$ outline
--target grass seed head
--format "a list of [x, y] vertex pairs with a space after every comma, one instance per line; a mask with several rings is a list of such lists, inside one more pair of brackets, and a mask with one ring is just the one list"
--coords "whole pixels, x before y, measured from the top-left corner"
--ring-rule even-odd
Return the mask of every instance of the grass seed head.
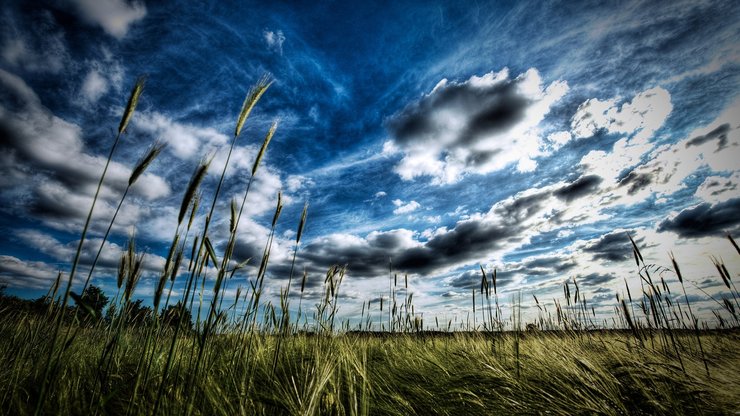
[[729, 233], [727, 236], [727, 237], [730, 242], [736, 250], [739, 255], [740, 253], [740, 248], [733, 238]]
[[230, 210], [230, 232], [234, 234], [236, 230], [237, 203], [235, 199], [231, 199]]
[[173, 282], [176, 278], [183, 258], [184, 252], [184, 241], [183, 243], [178, 251], [174, 264], [171, 271], [170, 277], [170, 281]]
[[203, 193], [200, 192], [196, 193], [193, 199], [191, 207], [191, 211], [187, 227], [189, 231], [190, 227], [191, 228], [195, 218], [200, 202], [202, 199], [202, 194]]
[[124, 295], [126, 301], [129, 301], [134, 291], [143, 271], [144, 253], [142, 253], [136, 256], [133, 267], [129, 272], [127, 277], [125, 290]]
[[120, 258], [117, 277], [117, 287], [119, 290], [122, 286], [127, 273], [128, 261], [127, 251], [123, 251]]
[[[188, 207], [193, 200], [200, 185], [206, 174], [212, 159], [211, 157], [207, 160], [202, 160], [193, 173], [183, 198], [178, 217], [178, 224], [182, 223], [183, 220]], [[191, 223], [192, 219], [192, 213], [191, 218]]]
[[206, 236], [204, 240], [207, 251], [208, 254], [215, 267], [218, 267], [218, 262], [216, 254], [211, 242], [208, 236]]
[[494, 270], [492, 278], [494, 293], [495, 294], [497, 294], [497, 271], [494, 267]]
[[137, 80], [132, 90], [126, 107], [123, 114], [121, 121], [119, 125], [118, 133], [123, 134], [133, 114], [138, 103], [139, 98], [143, 90], [146, 78], [147, 77], [141, 76]]
[[266, 91], [272, 83], [269, 76], [265, 75], [250, 89], [246, 96], [237, 120], [234, 134], [235, 138], [239, 136], [246, 120], [257, 102]]
[[680, 283], [683, 284], [683, 278], [681, 272], [673, 254], [674, 253], [669, 253], [669, 256], [671, 261], [674, 268], [674, 270]]
[[159, 142], [155, 142], [147, 151], [143, 156], [137, 163], [132, 172], [129, 179], [128, 185], [132, 186], [136, 181], [144, 172], [156, 157], [160, 154], [163, 149], [165, 145]]
[[272, 228], [275, 228], [277, 222], [283, 207], [282, 198], [282, 193], [280, 190], [278, 193], [277, 203], [274, 215], [272, 222]]
[[296, 243], [299, 243], [302, 235], [306, 220], [308, 206], [308, 202], [305, 202], [303, 210], [301, 216], [297, 232], [296, 239]]
[[260, 162], [263, 157], [270, 142], [277, 128], [278, 124], [278, 120], [274, 120], [272, 124], [266, 135], [261, 147], [257, 155], [251, 172], [252, 176], [254, 176], [259, 166]]
[[307, 272], [305, 268], [304, 267], [303, 278], [302, 276], [301, 287], [300, 292], [303, 293], [305, 288], [305, 285], [307, 277]]

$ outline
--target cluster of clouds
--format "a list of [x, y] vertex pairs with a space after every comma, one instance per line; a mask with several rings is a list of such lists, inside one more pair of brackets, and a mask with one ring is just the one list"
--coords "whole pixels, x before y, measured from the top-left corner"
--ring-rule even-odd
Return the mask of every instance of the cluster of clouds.
[[[422, 233], [404, 228], [369, 234], [363, 238], [355, 235], [335, 234], [318, 239], [306, 246], [300, 257], [322, 268], [334, 263], [348, 264], [353, 276], [370, 278], [384, 275], [389, 261], [396, 270], [416, 276], [437, 276], [443, 284], [436, 294], [449, 298], [464, 294], [461, 290], [478, 287], [480, 280], [479, 263], [499, 269], [500, 288], [556, 291], [566, 278], [573, 277], [598, 294], [623, 283], [621, 277], [633, 274], [632, 247], [627, 235], [631, 234], [644, 252], [663, 261], [667, 250], [679, 250], [693, 276], [702, 277], [712, 272], [707, 256], [697, 256], [697, 252], [732, 254], [729, 243], [716, 244], [727, 233], [737, 233], [740, 215], [736, 165], [732, 159], [740, 143], [738, 102], [732, 105], [716, 119], [675, 142], [660, 143], [655, 136], [671, 113], [673, 106], [668, 90], [658, 87], [639, 92], [633, 98], [589, 99], [580, 105], [570, 120], [570, 130], [552, 133], [544, 140], [538, 140], [538, 148], [550, 146], [546, 152], [553, 152], [573, 141], [586, 141], [602, 134], [619, 136], [608, 150], [593, 150], [585, 154], [575, 167], [578, 177], [524, 190], [493, 204], [488, 212], [464, 215], [451, 227], [441, 226]], [[390, 128], [396, 135], [392, 146], [404, 154], [395, 171], [405, 180], [429, 180], [434, 186], [450, 182], [423, 172], [444, 175], [451, 158], [433, 161], [435, 148], [475, 154], [477, 148], [474, 134], [465, 137], [462, 132], [475, 132], [478, 123], [472, 115], [464, 122], [439, 125], [455, 117], [436, 120], [437, 116], [454, 114], [460, 103], [451, 104], [453, 94], [434, 96], [440, 87], [390, 120]], [[656, 203], [660, 208], [653, 212], [641, 209], [639, 227], [595, 233], [594, 237], [575, 239], [546, 255], [534, 255], [518, 261], [503, 260], [542, 235], [572, 236], [574, 228], [584, 225], [614, 224], [614, 209], [627, 209], [644, 203]], [[690, 186], [687, 182], [704, 171], [712, 172], [696, 190], [693, 203], [665, 216], [673, 195]], [[395, 214], [418, 209], [417, 203], [394, 199]], [[503, 137], [518, 124], [516, 111], [512, 110], [510, 124], [500, 124], [498, 134]], [[442, 167], [418, 170], [408, 164], [420, 158]], [[502, 155], [502, 168], [517, 163], [513, 156]], [[675, 245], [678, 238], [690, 238], [695, 246]], [[469, 81], [456, 85], [465, 91], [477, 83]]]
[[[128, 91], [123, 88], [126, 71], [120, 60], [105, 46], [98, 47], [98, 57], [76, 62], [70, 58], [63, 31], [48, 13], [41, 15], [40, 31], [51, 35], [43, 39], [12, 24], [4, 29], [0, 51], [4, 66], [0, 69], [0, 160], [0, 200], [7, 215], [32, 219], [44, 227], [16, 229], [8, 241], [32, 248], [39, 255], [57, 261], [51, 263], [33, 262], [13, 256], [3, 256], [0, 279], [5, 284], [39, 290], [48, 288], [59, 269], [66, 269], [78, 242], [61, 237], [66, 234], [77, 235], [84, 222], [107, 155], [104, 149], [114, 139], [113, 124], [122, 113], [121, 103], [110, 105], [103, 97], [114, 93], [122, 103]], [[151, 244], [167, 243], [174, 233], [179, 203], [190, 173], [203, 157], [211, 160], [206, 186], [217, 181], [225, 162], [230, 138], [215, 129], [178, 121], [170, 115], [147, 109], [145, 88], [144, 96], [111, 162], [97, 202], [80, 263], [82, 271], [91, 264], [109, 221], [129, 180], [133, 161], [156, 138], [167, 147], [131, 189], [118, 215], [109, 241], [105, 243], [97, 269], [104, 275], [114, 275], [122, 248], [119, 243], [131, 233]], [[95, 117], [111, 119], [111, 129], [99, 128], [54, 113], [20, 74], [63, 71], [69, 76], [80, 75], [80, 82], [74, 90], [61, 92], [62, 98], [82, 108], [97, 108]], [[263, 244], [269, 231], [254, 220], [274, 208], [278, 190], [285, 187], [280, 170], [272, 167], [268, 153], [252, 186], [239, 237], [239, 246]], [[74, 1], [80, 17], [89, 24], [99, 26], [117, 42], [127, 35], [130, 27], [147, 14], [143, 2], [99, 1]], [[226, 180], [218, 210], [227, 211], [230, 199], [241, 200], [259, 143], [243, 140], [233, 149]], [[159, 253], [148, 253], [145, 277], [152, 277], [164, 262]], [[295, 178], [287, 187], [295, 192], [301, 185], [301, 178]], [[227, 221], [220, 220], [213, 226], [224, 234]], [[288, 206], [295, 200], [287, 193], [282, 200]], [[203, 212], [196, 219], [196, 227], [203, 223]], [[266, 125], [266, 121], [253, 117], [258, 125]]]
[[[705, 253], [731, 253], [728, 244], [718, 245], [716, 237], [740, 232], [740, 199], [736, 156], [740, 145], [740, 100], [730, 104], [719, 116], [677, 139], [662, 130], [676, 106], [669, 90], [658, 85], [628, 96], [586, 98], [556, 129], [550, 119], [561, 116], [571, 87], [563, 80], [546, 83], [535, 67], [513, 77], [507, 68], [459, 81], [442, 80], [431, 90], [386, 119], [385, 124], [390, 136], [378, 161], [393, 160], [393, 172], [404, 182], [416, 181], [443, 190], [470, 177], [512, 170], [522, 173], [537, 173], [542, 161], [561, 152], [587, 149], [566, 174], [541, 171], [543, 180], [491, 203], [477, 213], [460, 208], [448, 213], [432, 211], [425, 200], [410, 194], [389, 196], [390, 192], [370, 190], [370, 201], [384, 201], [389, 214], [401, 219], [419, 218], [432, 227], [424, 230], [394, 227], [361, 235], [340, 230], [304, 240], [297, 261], [312, 276], [321, 276], [333, 264], [349, 265], [348, 299], [363, 300], [378, 293], [374, 278], [396, 271], [412, 276], [421, 306], [442, 307], [447, 300], [464, 297], [480, 283], [479, 267], [498, 270], [499, 287], [504, 294], [521, 288], [554, 295], [566, 278], [573, 277], [599, 295], [621, 284], [623, 276], [634, 271], [629, 232], [648, 257], [661, 258], [671, 249], [697, 279], [707, 279]], [[108, 94], [124, 95], [125, 68], [111, 53], [102, 48], [99, 59], [72, 64], [61, 33], [52, 27], [41, 27], [49, 36], [45, 54], [40, 53], [36, 38], [20, 33], [0, 46], [5, 69], [0, 68], [0, 186], [0, 201], [8, 214], [36, 219], [51, 230], [74, 234], [80, 230], [105, 160], [88, 144], [93, 134], [82, 125], [52, 113], [28, 84], [12, 70], [59, 72], [73, 64], [81, 75], [76, 94], [79, 103], [100, 104]], [[129, 134], [149, 140], [156, 137], [168, 146], [157, 163], [140, 178], [119, 215], [113, 234], [121, 238], [133, 228], [152, 243], [166, 243], [173, 236], [177, 206], [189, 173], [203, 157], [213, 157], [205, 187], [215, 184], [225, 163], [230, 137], [221, 131], [143, 107], [132, 120]], [[287, 175], [271, 163], [269, 152], [249, 193], [248, 214], [242, 221], [234, 257], [239, 261], [251, 258], [250, 271], [258, 264], [271, 230], [260, 219], [273, 211], [279, 189], [287, 206], [302, 205], [297, 195], [314, 179], [299, 174]], [[33, 248], [58, 263], [30, 261], [7, 255], [0, 255], [0, 281], [36, 289], [45, 289], [73, 254], [76, 243], [37, 229], [20, 229], [13, 238], [19, 243]], [[74, 0], [81, 18], [120, 42], [148, 12], [142, 2]], [[102, 234], [131, 173], [130, 167], [114, 158], [95, 211], [91, 237], [83, 247], [82, 266], [90, 266]], [[232, 154], [218, 211], [227, 212], [230, 199], [241, 199], [259, 144], [239, 142]], [[282, 282], [289, 274], [294, 234], [289, 231], [275, 236], [269, 273]], [[99, 266], [104, 272], [114, 272], [122, 244], [106, 242]], [[282, 55], [285, 36], [281, 30], [263, 30], [262, 39], [269, 50]], [[213, 236], [228, 235], [228, 215], [223, 215], [212, 226]], [[153, 276], [165, 261], [160, 255], [150, 253], [146, 271]], [[321, 279], [310, 279], [307, 290], [317, 290]], [[675, 241], [688, 238], [704, 252]], [[536, 244], [548, 246], [548, 253], [531, 249]], [[120, 108], [105, 108], [104, 114], [120, 113]], [[257, 126], [267, 126], [266, 120], [252, 118]], [[224, 242], [213, 237], [219, 249]], [[205, 219], [201, 212], [196, 227]]]
[[463, 82], [441, 80], [432, 91], [410, 104], [386, 122], [394, 140], [386, 144], [386, 153], [398, 152], [403, 156], [393, 170], [404, 180], [412, 180], [418, 177], [430, 177], [433, 184], [439, 185], [455, 183], [468, 174], [486, 174], [513, 165], [521, 172], [532, 172], [537, 166], [535, 158], [545, 155], [545, 144], [541, 137], [539, 124], [550, 110], [569, 90], [565, 81], [556, 81], [544, 87], [539, 71], [532, 69], [511, 79], [508, 68], [497, 72], [490, 72], [480, 77], [474, 76]]
[[[0, 128], [5, 139], [0, 145], [3, 149], [2, 177], [8, 187], [4, 188], [0, 196], [5, 203], [18, 209], [29, 209], [40, 217], [47, 225], [66, 230], [79, 229], [81, 212], [87, 210], [100, 173], [107, 159], [103, 156], [90, 154], [85, 147], [80, 126], [57, 117], [41, 104], [41, 100], [20, 77], [0, 69], [0, 83], [12, 105], [0, 104]], [[130, 168], [113, 160], [109, 168], [108, 180], [100, 192], [104, 202], [96, 212], [100, 218], [112, 216], [113, 202], [126, 186], [131, 172]], [[160, 176], [147, 171], [132, 188], [132, 194], [149, 202], [171, 195], [171, 190], [166, 180]], [[124, 218], [129, 214], [131, 222], [137, 221], [138, 214], [124, 210]], [[18, 204], [17, 198], [21, 198], [22, 204]]]

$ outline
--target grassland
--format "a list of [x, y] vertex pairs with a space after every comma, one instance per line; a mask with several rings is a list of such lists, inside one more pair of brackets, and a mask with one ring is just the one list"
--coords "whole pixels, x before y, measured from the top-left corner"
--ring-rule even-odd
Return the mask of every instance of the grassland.
[[[691, 332], [676, 334], [686, 347], [682, 352], [684, 371], [657, 332], [641, 346], [629, 332], [611, 331], [565, 332], [529, 332], [520, 334], [453, 333], [376, 335], [365, 333], [348, 333], [340, 335], [293, 335], [283, 339], [280, 358], [274, 366], [277, 335], [255, 333], [247, 339], [226, 333], [211, 338], [199, 375], [193, 379], [199, 339], [194, 333], [182, 338], [164, 388], [160, 414], [193, 414], [216, 415], [253, 414], [419, 415], [502, 414], [733, 414], [740, 404], [740, 335], [736, 332], [705, 332], [700, 337], [711, 368], [708, 376]], [[117, 353], [107, 372], [99, 364], [100, 352], [106, 348], [105, 326], [82, 327], [59, 364], [41, 412], [51, 414], [151, 414], [164, 373], [171, 330], [161, 331], [148, 350], [145, 345], [148, 329], [133, 327], [122, 332]], [[33, 414], [39, 397], [43, 358], [51, 346], [49, 336], [53, 323], [24, 314], [3, 321], [0, 331], [0, 358], [5, 364], [0, 371], [0, 401], [3, 414]], [[246, 341], [249, 354], [238, 358]], [[151, 357], [151, 364], [142, 363], [141, 357]]]

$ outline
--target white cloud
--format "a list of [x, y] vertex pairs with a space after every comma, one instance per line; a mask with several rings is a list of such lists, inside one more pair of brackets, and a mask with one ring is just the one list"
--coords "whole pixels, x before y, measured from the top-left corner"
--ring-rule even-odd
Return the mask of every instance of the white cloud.
[[135, 1], [130, 4], [124, 0], [71, 0], [82, 14], [82, 16], [88, 23], [100, 25], [106, 33], [120, 40], [125, 37], [131, 25], [145, 17], [147, 13], [146, 7], [143, 2]]
[[106, 78], [102, 76], [100, 72], [96, 70], [91, 70], [86, 76], [81, 87], [81, 91], [84, 97], [88, 102], [92, 103], [96, 102], [99, 98], [107, 92], [109, 88], [108, 82]]
[[315, 184], [313, 180], [305, 176], [299, 175], [290, 175], [286, 180], [287, 191], [292, 193], [305, 188], [308, 187], [314, 186]]
[[572, 118], [571, 125], [573, 136], [579, 138], [589, 138], [601, 130], [627, 135], [615, 142], [610, 152], [598, 150], [591, 151], [581, 159], [580, 164], [590, 171], [615, 184], [622, 173], [640, 163], [643, 158], [653, 147], [649, 140], [654, 132], [660, 128], [672, 110], [670, 95], [666, 90], [657, 87], [639, 93], [629, 102], [625, 103], [620, 107], [616, 105], [618, 98], [606, 100], [590, 99], [581, 104]]
[[379, 198], [385, 197], [387, 194], [387, 193], [383, 191], [378, 191], [374, 196], [376, 199]]
[[558, 149], [570, 141], [573, 137], [571, 133], [567, 131], [559, 131], [549, 134], [547, 137], [547, 141], [550, 146], [554, 151]]
[[40, 289], [48, 289], [53, 283], [57, 276], [58, 270], [52, 266], [46, 263], [37, 261], [26, 261], [12, 256], [4, 255], [0, 255], [0, 283], [17, 288]]
[[[622, 187], [614, 191], [615, 195], [621, 196], [620, 203], [631, 203], [642, 200], [652, 194], [662, 197], [676, 193], [687, 186], [685, 181], [704, 167], [715, 173], [736, 173], [738, 165], [736, 156], [740, 147], [740, 125], [737, 120], [740, 120], [740, 101], [736, 101], [716, 119], [707, 125], [692, 132], [685, 138], [674, 143], [659, 146], [649, 152], [645, 162], [632, 169], [629, 176], [622, 180]], [[733, 193], [736, 197], [738, 192], [729, 192], [722, 197], [729, 199]], [[711, 197], [702, 192], [697, 196]], [[627, 179], [635, 179], [631, 182], [625, 183]]]
[[568, 91], [567, 83], [558, 80], [545, 87], [539, 74], [534, 68], [511, 80], [507, 68], [499, 72], [491, 72], [480, 77], [474, 76], [462, 83], [442, 81], [432, 91], [391, 118], [389, 125], [395, 140], [384, 144], [384, 153], [389, 155], [401, 150], [403, 157], [393, 170], [404, 180], [412, 180], [418, 177], [431, 177], [433, 184], [447, 184], [457, 182], [466, 174], [484, 174], [499, 170], [513, 164], [522, 172], [529, 172], [537, 168], [535, 158], [544, 155], [542, 149], [544, 145], [539, 126], [553, 104], [560, 100]]
[[84, 105], [96, 102], [113, 87], [117, 90], [121, 89], [124, 76], [124, 70], [120, 61], [114, 58], [113, 54], [108, 50], [103, 47], [102, 52], [102, 59], [89, 62], [89, 69], [80, 87], [80, 91], [82, 100], [78, 100], [78, 104]]
[[405, 214], [415, 211], [422, 206], [416, 201], [412, 201], [405, 203], [399, 199], [397, 199], [392, 202], [397, 208], [392, 212], [396, 215]]
[[610, 133], [631, 135], [637, 133], [634, 140], [643, 141], [649, 138], [657, 129], [661, 127], [673, 108], [670, 99], [670, 93], [659, 86], [639, 93], [630, 102], [624, 103], [620, 108], [616, 105], [618, 98], [602, 101], [598, 99], [590, 99], [581, 104], [571, 120], [571, 127], [573, 135], [578, 138], [587, 138], [592, 136], [602, 129]]
[[560, 229], [562, 230], [558, 231], [557, 236], [559, 238], [565, 238], [570, 236], [574, 234], [574, 231], [571, 229]]
[[736, 171], [729, 177], [715, 176], [708, 176], [701, 185], [696, 189], [695, 196], [706, 202], [715, 203], [723, 202], [735, 198], [740, 197], [740, 172]]
[[520, 159], [517, 164], [517, 170], [520, 172], [526, 173], [527, 172], [531, 172], [535, 170], [537, 166], [537, 163], [533, 160], [530, 158], [526, 157]]
[[[180, 159], [189, 159], [202, 156], [210, 152], [214, 152], [219, 147], [229, 142], [227, 136], [210, 127], [205, 128], [178, 122], [163, 114], [156, 112], [140, 112], [131, 122], [136, 128], [153, 136], [160, 137], [163, 142], [167, 144], [167, 149]], [[225, 161], [226, 154], [221, 157]], [[214, 160], [214, 165], [219, 161]], [[224, 162], [220, 162], [221, 168]]]
[[[28, 210], [47, 225], [64, 230], [79, 229], [89, 206], [101, 171], [106, 160], [104, 156], [87, 154], [82, 137], [82, 129], [77, 125], [66, 121], [52, 114], [42, 106], [38, 97], [21, 78], [0, 69], [0, 84], [20, 103], [19, 108], [11, 110], [0, 105], [0, 124], [11, 133], [0, 145], [13, 163], [0, 169], [6, 180], [17, 179], [12, 183], [13, 193], [3, 190], [0, 194], [5, 203]], [[114, 206], [127, 184], [131, 172], [130, 168], [116, 161], [112, 161], [95, 210], [94, 219], [109, 219]], [[148, 171], [139, 178], [132, 190], [132, 196], [142, 197], [147, 201], [152, 201], [168, 196], [171, 190], [165, 179]], [[140, 204], [132, 204], [130, 198], [119, 215], [116, 228], [135, 223], [145, 211]], [[93, 229], [103, 226], [103, 222], [93, 224]], [[18, 193], [25, 196], [18, 200]]]
[[580, 165], [584, 167], [591, 173], [596, 174], [610, 182], [615, 184], [623, 171], [628, 170], [636, 165], [641, 161], [643, 156], [653, 148], [652, 144], [640, 142], [633, 142], [625, 138], [616, 141], [610, 151], [593, 150], [581, 158]]
[[381, 154], [383, 156], [390, 156], [395, 154], [399, 152], [401, 150], [391, 141], [385, 141], [383, 144]]
[[263, 30], [263, 37], [269, 49], [282, 55], [282, 46], [286, 39], [282, 31], [280, 30], [275, 31], [267, 30]]

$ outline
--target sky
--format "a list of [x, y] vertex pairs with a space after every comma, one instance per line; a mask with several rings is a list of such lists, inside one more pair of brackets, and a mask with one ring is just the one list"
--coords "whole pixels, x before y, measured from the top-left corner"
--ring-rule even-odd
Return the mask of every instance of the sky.
[[[609, 319], [626, 285], [639, 294], [640, 283], [628, 234], [635, 239], [644, 257], [679, 295], [680, 290], [668, 255], [675, 255], [697, 313], [709, 322], [722, 297], [732, 298], [712, 263], [712, 257], [725, 264], [735, 282], [740, 278], [740, 256], [725, 236], [740, 238], [740, 5], [734, 1], [390, 2], [153, 2], [113, 0], [4, 1], [0, 14], [0, 279], [10, 293], [33, 299], [46, 293], [60, 270], [68, 273], [90, 204], [132, 86], [141, 74], [147, 83], [133, 118], [116, 151], [93, 216], [73, 289], [79, 290], [136, 161], [157, 140], [166, 147], [126, 196], [92, 280], [112, 297], [120, 251], [132, 233], [145, 256], [145, 273], [134, 295], [149, 303], [176, 227], [177, 214], [192, 171], [204, 157], [214, 157], [203, 187], [203, 201], [211, 202], [245, 94], [265, 74], [274, 81], [248, 119], [236, 143], [209, 235], [220, 254], [228, 237], [230, 199], [242, 198], [260, 142], [275, 119], [280, 123], [255, 178], [239, 227], [235, 260], [254, 259], [227, 284], [227, 299], [254, 277], [268, 237], [279, 190], [285, 204], [276, 231], [266, 282], [266, 299], [275, 300], [288, 280], [298, 223], [305, 201], [310, 207], [296, 262], [297, 276], [307, 273], [305, 305], [318, 300], [326, 271], [334, 264], [347, 265], [339, 314], [355, 320], [368, 300], [375, 314], [381, 297], [388, 301], [389, 271], [407, 276], [416, 312], [424, 314], [425, 322], [467, 319], [482, 267], [489, 273], [496, 269], [499, 296], [506, 305], [520, 292], [525, 319], [537, 317], [533, 294], [553, 310], [553, 299], [562, 299], [564, 281], [576, 280], [600, 319]], [[201, 210], [189, 239], [202, 229], [206, 211]], [[186, 271], [177, 278], [173, 295], [182, 294]]]

